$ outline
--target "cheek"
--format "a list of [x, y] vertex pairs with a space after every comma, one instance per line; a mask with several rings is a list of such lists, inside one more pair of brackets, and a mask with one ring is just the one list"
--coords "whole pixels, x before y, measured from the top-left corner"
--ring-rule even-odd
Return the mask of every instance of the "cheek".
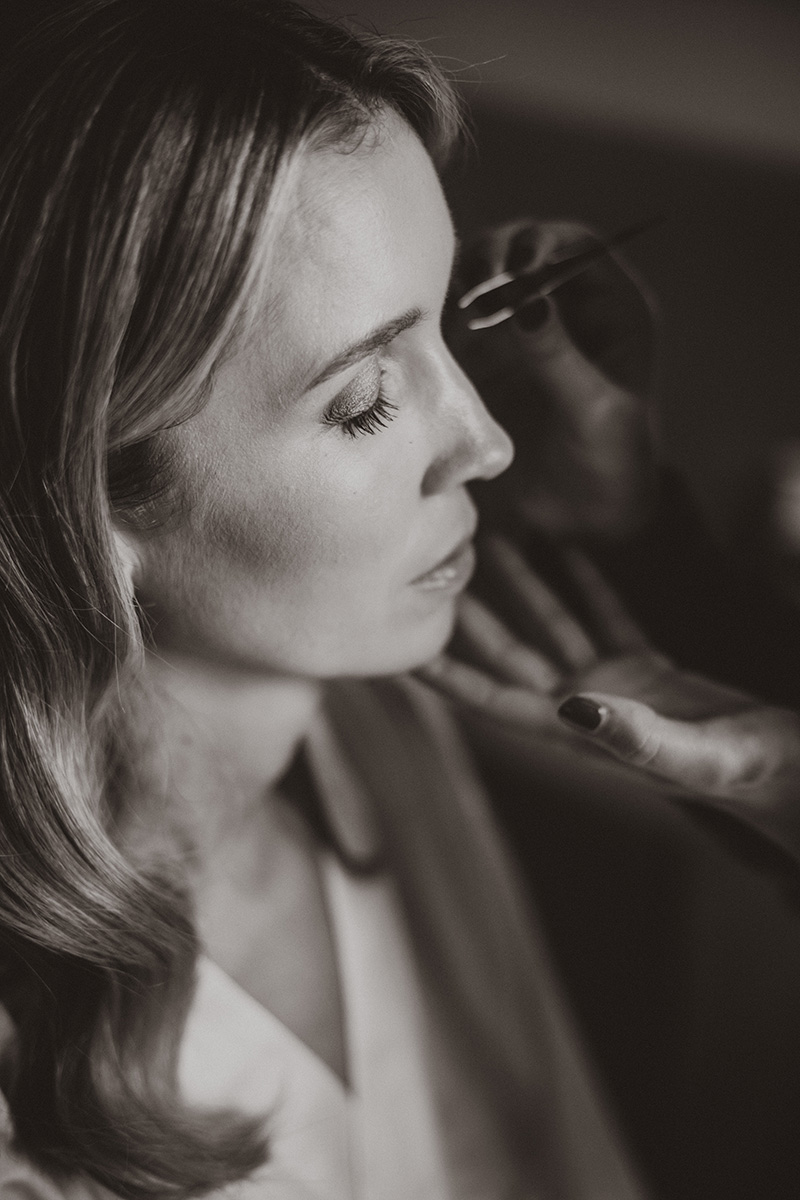
[[[420, 485], [421, 471], [413, 444], [404, 438], [376, 435], [359, 446], [347, 445], [347, 455], [338, 455], [333, 471], [319, 465], [299, 488], [290, 487], [271, 500], [281, 509], [280, 532], [270, 539], [275, 573], [268, 590], [273, 622], [269, 637], [284, 663], [297, 662], [297, 643], [304, 643], [302, 670], [327, 676], [391, 673], [411, 669], [438, 652], [452, 631], [455, 605], [417, 596], [410, 585], [428, 551], [430, 533]], [[245, 539], [258, 555], [258, 531]]]
[[375, 567], [383, 563], [386, 577], [403, 570], [415, 531], [415, 471], [411, 463], [374, 445], [346, 445], [288, 460], [273, 450], [263, 457], [264, 465], [240, 470], [228, 482], [215, 473], [205, 478], [192, 509], [191, 538], [201, 559], [211, 560], [242, 583], [267, 587], [274, 595], [302, 587], [296, 602], [305, 604], [319, 588], [336, 593], [362, 589], [364, 571], [376, 578]]
[[408, 669], [438, 652], [452, 625], [452, 605], [420, 605], [407, 586], [420, 567], [420, 544], [427, 544], [418, 443], [408, 428], [402, 437], [365, 436], [362, 443], [331, 439], [332, 447], [313, 445], [313, 452], [298, 453], [296, 444], [283, 456], [273, 444], [268, 454], [257, 442], [229, 458], [237, 469], [223, 472], [210, 454], [202, 471], [195, 469], [192, 486], [185, 489], [187, 520], [184, 527], [158, 539], [150, 546], [148, 587], [142, 587], [142, 599], [151, 607], [158, 644], [232, 663], [318, 675], [379, 674]]

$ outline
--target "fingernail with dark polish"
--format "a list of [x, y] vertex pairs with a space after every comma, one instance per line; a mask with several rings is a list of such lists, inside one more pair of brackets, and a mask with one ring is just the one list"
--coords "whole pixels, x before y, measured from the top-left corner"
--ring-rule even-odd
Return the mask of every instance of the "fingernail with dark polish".
[[594, 732], [600, 727], [607, 712], [605, 708], [592, 700], [581, 696], [572, 696], [562, 703], [558, 709], [558, 716], [571, 725], [588, 732]]
[[519, 327], [527, 332], [534, 332], [542, 327], [546, 323], [551, 311], [549, 302], [545, 297], [541, 297], [522, 307], [515, 313], [515, 319]]

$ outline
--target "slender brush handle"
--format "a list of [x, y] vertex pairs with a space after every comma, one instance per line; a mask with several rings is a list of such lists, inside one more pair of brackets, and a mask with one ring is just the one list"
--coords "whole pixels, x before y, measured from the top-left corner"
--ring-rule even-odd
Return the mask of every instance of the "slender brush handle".
[[481, 283], [462, 296], [458, 302], [459, 309], [467, 309], [480, 300], [480, 314], [468, 319], [468, 327], [472, 329], [485, 328], [499, 323], [514, 315], [520, 307], [548, 294], [583, 272], [612, 249], [625, 243], [664, 221], [663, 216], [629, 226], [610, 238], [601, 241], [586, 237], [566, 248], [562, 257], [535, 269], [512, 274], [505, 272]]

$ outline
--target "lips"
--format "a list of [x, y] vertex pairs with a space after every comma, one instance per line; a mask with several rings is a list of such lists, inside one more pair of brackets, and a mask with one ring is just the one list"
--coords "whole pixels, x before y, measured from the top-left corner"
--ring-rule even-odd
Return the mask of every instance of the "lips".
[[465, 549], [471, 540], [471, 534], [460, 540], [448, 554], [447, 554], [430, 568], [412, 581], [415, 584], [426, 578], [433, 573], [446, 568], [447, 564], [458, 557], [461, 552]]
[[460, 590], [468, 581], [474, 568], [474, 549], [472, 545], [474, 530], [458, 542], [452, 550], [427, 571], [412, 580], [412, 585], [424, 591], [443, 591]]

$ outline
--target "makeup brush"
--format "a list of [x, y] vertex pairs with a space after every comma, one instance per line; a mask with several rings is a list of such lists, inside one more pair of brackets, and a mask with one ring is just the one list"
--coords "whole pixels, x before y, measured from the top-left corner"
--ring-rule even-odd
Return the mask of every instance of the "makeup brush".
[[474, 286], [458, 300], [458, 308], [465, 310], [475, 305], [478, 315], [468, 318], [468, 329], [476, 330], [494, 326], [510, 318], [522, 307], [548, 295], [562, 285], [580, 274], [614, 248], [623, 244], [662, 223], [665, 218], [657, 217], [625, 228], [609, 239], [601, 240], [587, 236], [560, 250], [560, 257], [534, 269], [525, 269], [515, 273], [503, 272]]

